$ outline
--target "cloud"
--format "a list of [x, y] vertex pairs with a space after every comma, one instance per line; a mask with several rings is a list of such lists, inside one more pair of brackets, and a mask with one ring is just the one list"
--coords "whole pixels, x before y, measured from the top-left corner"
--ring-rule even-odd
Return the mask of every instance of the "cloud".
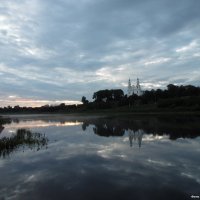
[[176, 52], [185, 52], [195, 49], [195, 47], [199, 46], [198, 45], [196, 41], [192, 41], [189, 45], [181, 47], [181, 48], [176, 49]]
[[156, 85], [158, 81], [169, 83], [174, 80], [180, 84], [200, 84], [198, 79], [200, 41], [199, 37], [200, 27], [199, 23], [200, 17], [199, 8], [200, 2], [196, 0], [186, 1], [188, 0], [170, 2], [166, 0], [145, 1], [131, 0], [99, 0], [95, 1], [87, 0], [82, 0], [78, 3], [71, 0], [63, 1], [43, 0], [45, 1], [31, 0], [14, 1], [8, 0], [2, 2], [0, 8], [0, 59], [1, 97], [17, 94], [25, 98], [46, 99], [72, 99], [77, 101], [84, 95], [91, 97], [93, 92], [100, 89], [121, 87], [126, 91], [125, 84], [129, 77], [133, 79], [139, 77], [144, 85]]
[[158, 58], [150, 60], [145, 62], [144, 65], [148, 66], [149, 65], [155, 64], [159, 64], [167, 62], [171, 59], [170, 58], [166, 58], [160, 57], [162, 58]]

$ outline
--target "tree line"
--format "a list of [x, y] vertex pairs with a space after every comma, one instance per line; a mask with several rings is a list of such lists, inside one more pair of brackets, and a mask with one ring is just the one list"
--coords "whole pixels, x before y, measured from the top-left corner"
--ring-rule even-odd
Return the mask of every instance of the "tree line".
[[67, 105], [64, 103], [62, 103], [58, 105], [46, 105], [39, 107], [21, 107], [18, 105], [13, 107], [9, 106], [1, 108], [0, 109], [0, 113], [59, 113], [72, 112], [76, 110], [81, 105]]
[[21, 107], [17, 105], [13, 107], [9, 106], [0, 108], [0, 113], [61, 113], [80, 112], [88, 110], [105, 109], [121, 107], [123, 106], [131, 108], [138, 107], [142, 107], [143, 105], [152, 106], [158, 108], [176, 108], [180, 107], [185, 108], [189, 108], [195, 110], [200, 110], [200, 87], [192, 86], [193, 85], [177, 86], [170, 83], [164, 90], [160, 89], [145, 90], [142, 96], [138, 96], [135, 94], [128, 96], [120, 89], [113, 89], [109, 90], [107, 89], [98, 91], [94, 93], [92, 97], [92, 101], [88, 101], [86, 97], [84, 96], [81, 98], [82, 104], [76, 105], [67, 105], [63, 103], [59, 105], [46, 105], [39, 107]]
[[88, 108], [107, 108], [125, 106], [133, 107], [136, 106], [149, 105], [153, 105], [158, 108], [162, 108], [185, 107], [192, 107], [195, 109], [200, 110], [200, 87], [196, 87], [191, 85], [182, 86], [184, 85], [178, 86], [172, 84], [168, 84], [166, 89], [163, 90], [159, 89], [153, 90], [155, 89], [149, 90], [151, 91], [147, 90], [143, 92], [143, 95], [139, 96], [135, 94], [129, 96], [125, 95], [123, 91], [121, 89], [113, 90], [102, 90], [98, 91], [93, 94], [93, 102], [89, 102], [86, 98], [87, 97], [83, 97], [82, 100], [84, 99], [83, 104]]

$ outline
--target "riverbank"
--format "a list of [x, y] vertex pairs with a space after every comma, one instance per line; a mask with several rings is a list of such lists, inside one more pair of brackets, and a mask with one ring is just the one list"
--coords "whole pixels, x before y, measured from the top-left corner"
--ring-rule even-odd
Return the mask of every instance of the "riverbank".
[[[176, 116], [200, 116], [200, 111], [180, 110], [163, 110], [159, 109], [155, 110], [154, 109], [150, 110], [144, 110], [146, 109], [141, 110], [137, 109], [122, 109], [117, 108], [113, 109], [93, 110], [76, 111], [72, 112], [63, 112], [53, 113], [49, 112], [41, 113], [34, 113], [30, 112], [22, 113], [18, 112], [14, 113], [0, 113], [0, 116], [5, 117], [3, 118], [10, 117], [15, 117], [17, 116], [21, 118], [30, 116], [33, 117], [38, 117], [38, 115], [41, 117], [45, 117], [50, 115], [53, 116], [57, 117], [61, 116], [65, 116], [69, 118], [77, 118], [84, 117], [84, 118], [88, 117], [92, 118], [105, 117], [125, 117], [144, 116], [161, 116], [159, 115], [166, 116], [164, 115], [169, 116], [169, 115]], [[1, 122], [1, 117], [0, 120]]]

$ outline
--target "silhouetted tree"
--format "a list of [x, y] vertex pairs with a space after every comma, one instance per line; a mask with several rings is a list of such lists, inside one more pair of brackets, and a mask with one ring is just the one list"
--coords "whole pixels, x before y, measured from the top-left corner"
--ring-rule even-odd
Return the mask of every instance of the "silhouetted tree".
[[89, 102], [84, 95], [81, 100], [82, 103], [85, 104], [89, 103]]
[[124, 93], [121, 89], [109, 90], [105, 89], [107, 90], [100, 90], [94, 93], [93, 95], [93, 99], [97, 102], [101, 102], [101, 101], [105, 102], [114, 101], [118, 101], [122, 99], [124, 95]]

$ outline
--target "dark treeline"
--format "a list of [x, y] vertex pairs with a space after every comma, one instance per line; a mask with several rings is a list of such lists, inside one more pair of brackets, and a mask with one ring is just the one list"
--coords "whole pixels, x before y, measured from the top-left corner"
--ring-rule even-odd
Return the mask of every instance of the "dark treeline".
[[167, 86], [167, 89], [163, 90], [159, 89], [155, 90], [145, 91], [142, 96], [132, 95], [128, 97], [128, 96], [124, 94], [123, 90], [119, 89], [108, 90], [108, 89], [98, 91], [93, 94], [93, 101], [89, 102], [84, 95], [81, 100], [83, 104], [77, 105], [66, 105], [63, 103], [59, 105], [46, 105], [39, 107], [34, 108], [30, 107], [23, 107], [17, 106], [13, 107], [9, 106], [8, 107], [0, 108], [0, 113], [61, 113], [80, 112], [90, 110], [105, 109], [122, 107], [124, 106], [130, 108], [141, 108], [145, 105], [155, 109], [174, 109], [191, 110], [193, 111], [200, 110], [200, 87], [196, 87], [191, 85], [182, 86], [178, 86], [171, 84]]
[[11, 106], [0, 108], [0, 113], [59, 113], [72, 112], [78, 109], [81, 105], [66, 105], [63, 103], [59, 104], [61, 105], [46, 105], [39, 107], [21, 107], [17, 105], [18, 106], [11, 107]]
[[191, 85], [183, 86], [184, 85], [178, 86], [176, 86], [172, 84], [168, 85], [166, 90], [156, 89], [158, 90], [145, 91], [143, 96], [141, 98], [142, 103], [156, 103], [158, 107], [177, 107], [181, 106], [185, 107], [192, 106], [197, 106], [197, 108], [200, 108], [200, 87], [196, 87]]
[[165, 108], [189, 108], [193, 110], [200, 110], [200, 87], [196, 87], [191, 85], [182, 86], [176, 86], [172, 84], [171, 84], [167, 86], [167, 89], [163, 90], [160, 89], [148, 91], [148, 90], [144, 91], [143, 95], [142, 96], [132, 95], [128, 97], [127, 95], [124, 95], [123, 91], [119, 89], [117, 90], [101, 90], [97, 92], [94, 93], [93, 97], [94, 101], [92, 102], [88, 102], [85, 97], [83, 97], [85, 101], [82, 101], [86, 108], [89, 109], [95, 109], [119, 107], [123, 106], [136, 107], [142, 107], [142, 105], [147, 105], [152, 106], [152, 104], [154, 108], [160, 108], [158, 109]]

